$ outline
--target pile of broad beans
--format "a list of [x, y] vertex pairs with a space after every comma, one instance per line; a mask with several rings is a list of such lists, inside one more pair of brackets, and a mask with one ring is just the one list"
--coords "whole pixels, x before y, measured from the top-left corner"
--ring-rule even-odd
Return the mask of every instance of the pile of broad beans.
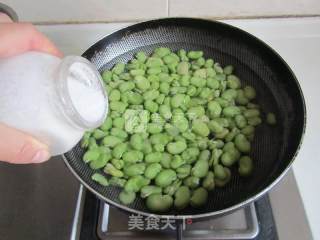
[[[81, 144], [87, 150], [82, 159], [93, 169], [97, 170], [92, 176], [93, 180], [104, 186], [118, 186], [123, 188], [119, 196], [120, 203], [131, 204], [138, 195], [146, 200], [146, 205], [152, 212], [164, 212], [173, 207], [179, 211], [190, 205], [194, 207], [201, 207], [206, 203], [209, 191], [213, 191], [217, 187], [224, 187], [231, 179], [231, 167], [235, 169], [234, 173], [246, 177], [252, 173], [254, 164], [250, 156], [251, 144], [254, 138], [255, 129], [262, 121], [259, 105], [252, 102], [256, 97], [256, 90], [250, 86], [242, 86], [240, 79], [233, 73], [234, 69], [231, 65], [223, 67], [212, 59], [204, 59], [202, 51], [190, 51], [180, 50], [174, 54], [169, 48], [159, 47], [149, 57], [143, 52], [138, 52], [128, 64], [118, 63], [110, 70], [104, 71], [102, 75], [109, 98], [109, 115], [101, 127], [85, 134]], [[271, 126], [277, 122], [274, 113], [268, 113], [266, 119]]]

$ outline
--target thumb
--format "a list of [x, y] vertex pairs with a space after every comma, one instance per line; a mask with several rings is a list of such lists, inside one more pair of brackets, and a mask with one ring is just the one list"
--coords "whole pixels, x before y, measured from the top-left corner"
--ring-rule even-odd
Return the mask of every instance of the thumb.
[[0, 124], [0, 160], [6, 162], [18, 164], [31, 163], [40, 163], [45, 161], [49, 159], [50, 155], [48, 149], [48, 148], [45, 144], [41, 143], [32, 137], [25, 133], [15, 129], [7, 126], [3, 124]]

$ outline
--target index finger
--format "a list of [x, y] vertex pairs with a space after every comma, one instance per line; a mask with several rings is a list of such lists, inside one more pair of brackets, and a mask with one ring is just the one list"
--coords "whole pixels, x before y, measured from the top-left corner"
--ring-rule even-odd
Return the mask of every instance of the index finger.
[[0, 46], [0, 58], [8, 57], [20, 54], [31, 50], [36, 51], [44, 52], [58, 57], [62, 57], [63, 55], [48, 38], [38, 31], [36, 29], [32, 24], [24, 23], [2, 23], [0, 26], [0, 40], [1, 38]]

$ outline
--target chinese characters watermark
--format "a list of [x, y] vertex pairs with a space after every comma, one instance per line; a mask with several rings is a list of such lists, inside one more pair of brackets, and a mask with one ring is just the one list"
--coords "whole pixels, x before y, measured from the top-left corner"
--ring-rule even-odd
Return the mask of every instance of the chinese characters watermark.
[[[169, 230], [167, 229], [175, 230], [176, 228], [176, 222], [174, 219], [168, 218], [160, 218], [154, 215], [150, 215], [146, 217], [145, 217], [141, 215], [131, 214], [129, 217], [128, 226], [128, 230]], [[189, 217], [184, 217], [182, 220], [182, 229], [184, 230], [186, 227], [186, 225], [192, 224], [192, 219]]]

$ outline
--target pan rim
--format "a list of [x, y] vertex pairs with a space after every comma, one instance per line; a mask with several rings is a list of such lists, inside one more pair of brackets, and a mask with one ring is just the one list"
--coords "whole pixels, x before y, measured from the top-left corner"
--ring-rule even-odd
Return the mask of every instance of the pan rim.
[[304, 96], [299, 82], [293, 71], [284, 59], [270, 46], [262, 40], [248, 32], [242, 29], [226, 23], [219, 21], [197, 18], [176, 17], [170, 18], [159, 18], [145, 21], [137, 22], [128, 25], [123, 28], [114, 31], [104, 36], [93, 44], [89, 46], [82, 56], [85, 56], [88, 51], [107, 37], [115, 33], [126, 32], [126, 28], [145, 24], [160, 21], [176, 20], [197, 21], [210, 24], [214, 23], [224, 27], [226, 27], [233, 31], [240, 31], [241, 33], [246, 35], [262, 45], [267, 50], [271, 52], [287, 69], [289, 73], [292, 77], [296, 85], [302, 105], [303, 123], [302, 130], [299, 143], [294, 153], [292, 158], [282, 173], [263, 189], [252, 196], [238, 203], [226, 208], [206, 213], [190, 215], [185, 215], [181, 214], [177, 215], [172, 215], [160, 214], [142, 211], [134, 209], [118, 203], [110, 199], [103, 196], [102, 194], [95, 190], [79, 176], [69, 163], [65, 155], [63, 153], [62, 157], [66, 165], [73, 174], [81, 183], [83, 185], [94, 194], [106, 203], [124, 210], [130, 213], [146, 216], [153, 216], [159, 218], [182, 220], [188, 218], [192, 218], [196, 219], [219, 216], [232, 212], [240, 208], [245, 206], [261, 197], [274, 187], [288, 172], [297, 156], [302, 144], [305, 135], [307, 119], [307, 113]]

